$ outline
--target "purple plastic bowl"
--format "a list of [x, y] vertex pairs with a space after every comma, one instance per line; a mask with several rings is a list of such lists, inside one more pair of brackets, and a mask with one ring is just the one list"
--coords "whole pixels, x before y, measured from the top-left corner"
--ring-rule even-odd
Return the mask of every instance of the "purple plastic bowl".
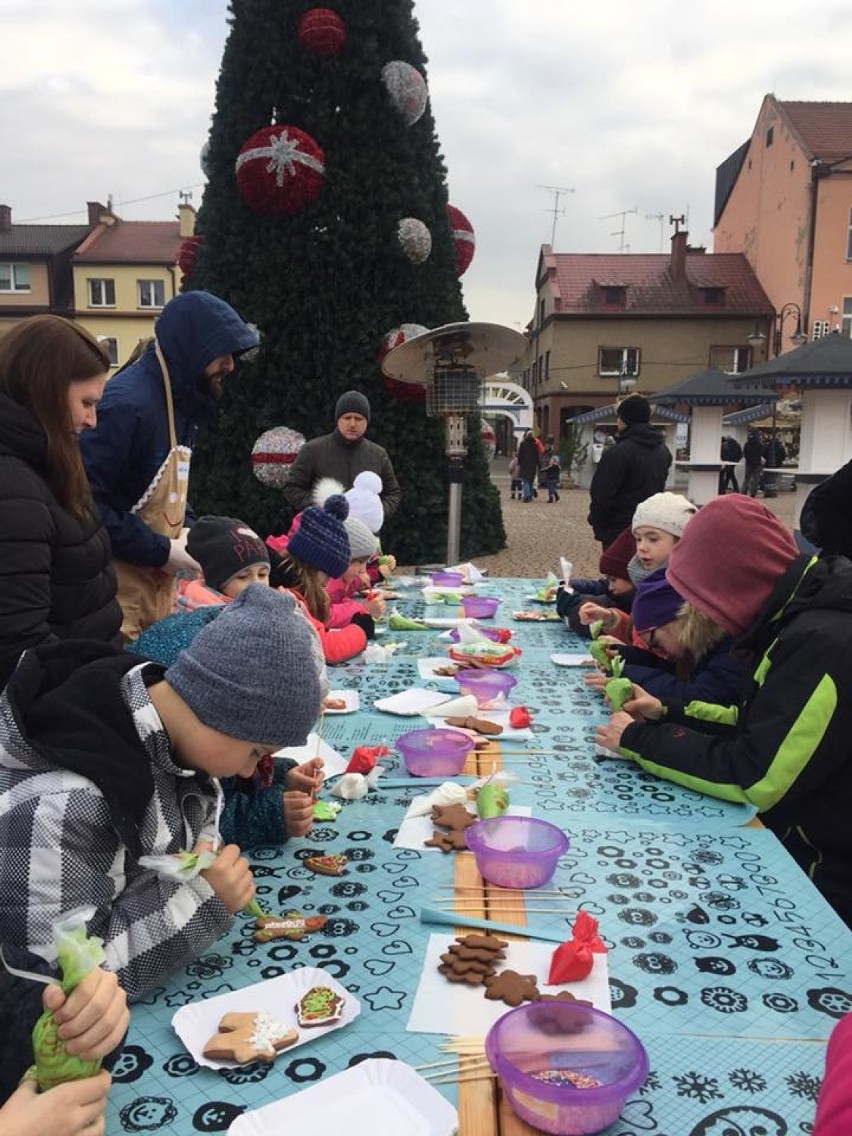
[[474, 747], [473, 739], [457, 730], [446, 728], [424, 728], [401, 735], [396, 741], [396, 747], [402, 755], [406, 770], [411, 776], [436, 777], [457, 775], [462, 771], [467, 755]]
[[526, 889], [541, 887], [549, 881], [555, 870], [558, 859], [571, 845], [568, 837], [558, 826], [536, 818], [506, 815], [478, 821], [466, 830], [468, 848], [473, 852], [479, 874], [489, 883], [507, 888]]
[[477, 703], [480, 707], [501, 695], [507, 695], [517, 684], [517, 678], [503, 670], [466, 668], [457, 673], [454, 678], [461, 695], [471, 694], [477, 699]]
[[483, 618], [489, 618], [494, 616], [501, 602], [499, 597], [490, 596], [469, 595], [461, 597], [461, 604], [465, 617], [478, 619]]
[[[558, 1136], [592, 1136], [604, 1130], [618, 1118], [626, 1100], [647, 1078], [650, 1063], [644, 1047], [634, 1033], [612, 1016], [594, 1008], [573, 1003], [532, 1002], [504, 1014], [491, 1028], [485, 1039], [485, 1053], [516, 1115], [537, 1129]], [[600, 1083], [596, 1086], [580, 1087], [586, 1077]]]
[[[478, 625], [477, 630], [479, 634], [493, 641], [500, 641], [500, 629], [496, 628], [486, 628]], [[459, 642], [460, 638], [460, 634], [457, 627], [450, 628], [449, 638], [454, 642]]]
[[439, 587], [447, 587], [452, 588], [461, 586], [463, 581], [463, 575], [457, 572], [443, 571], [432, 573], [430, 577], [432, 585]]

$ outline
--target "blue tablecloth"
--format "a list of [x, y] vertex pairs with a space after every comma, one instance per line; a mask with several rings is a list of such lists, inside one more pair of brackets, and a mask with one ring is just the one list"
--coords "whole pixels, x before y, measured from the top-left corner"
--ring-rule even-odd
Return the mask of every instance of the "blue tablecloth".
[[[572, 840], [551, 885], [597, 916], [608, 948], [613, 1009], [645, 1042], [651, 1058], [652, 1076], [628, 1103], [612, 1134], [664, 1133], [687, 1136], [726, 1130], [715, 1123], [763, 1124], [768, 1133], [807, 1131], [821, 1075], [824, 1037], [852, 1003], [849, 993], [850, 934], [768, 830], [739, 827], [750, 811], [681, 790], [625, 763], [592, 758], [593, 726], [604, 717], [603, 701], [586, 691], [579, 673], [552, 665], [549, 652], [583, 649], [561, 626], [514, 623], [498, 615], [497, 622], [511, 627], [524, 651], [511, 701], [527, 705], [534, 718], [535, 740], [511, 746], [555, 751], [514, 770], [528, 783], [513, 787], [512, 799], [566, 829]], [[392, 847], [395, 831], [416, 788], [380, 789], [364, 800], [345, 804], [335, 823], [316, 824], [307, 838], [251, 853], [259, 898], [266, 910], [326, 914], [326, 926], [301, 942], [256, 944], [245, 917], [201, 958], [167, 980], [134, 1008], [128, 1044], [117, 1068], [108, 1111], [108, 1132], [222, 1132], [241, 1110], [260, 1107], [372, 1055], [390, 1055], [415, 1065], [437, 1060], [440, 1036], [405, 1032], [430, 928], [418, 916], [453, 879], [452, 856]], [[180, 1006], [302, 967], [323, 966], [361, 1001], [361, 1014], [351, 1025], [265, 1063], [220, 1072], [196, 1066], [170, 1027], [171, 1014]], [[418, 683], [416, 655], [436, 654], [444, 647], [432, 632], [388, 633], [405, 645], [388, 665], [350, 664], [332, 671], [333, 686], [359, 688], [363, 708], [356, 714], [325, 718], [324, 739], [346, 754], [359, 743], [388, 743], [423, 720], [393, 717], [370, 709], [373, 699]], [[350, 862], [344, 878], [315, 876], [300, 863], [318, 852], [346, 852]], [[489, 588], [504, 597], [503, 611], [526, 606], [534, 584], [500, 580]], [[528, 922], [568, 932], [565, 915], [534, 914]], [[440, 1088], [453, 1101], [455, 1086]], [[400, 606], [413, 613], [417, 600]]]

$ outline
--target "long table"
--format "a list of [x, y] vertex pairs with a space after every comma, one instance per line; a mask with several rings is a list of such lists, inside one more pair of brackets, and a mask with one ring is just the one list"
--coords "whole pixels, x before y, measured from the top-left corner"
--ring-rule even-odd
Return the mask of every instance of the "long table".
[[[510, 701], [528, 706], [535, 738], [510, 744], [526, 763], [508, 765], [524, 783], [512, 787], [512, 800], [565, 829], [572, 841], [549, 886], [597, 917], [606, 944], [613, 1012], [641, 1037], [650, 1055], [652, 1073], [608, 1132], [615, 1136], [691, 1136], [725, 1130], [723, 1122], [761, 1124], [767, 1133], [802, 1132], [813, 1118], [827, 1034], [852, 1003], [849, 978], [851, 935], [768, 830], [749, 825], [754, 810], [687, 791], [639, 770], [633, 763], [593, 756], [594, 725], [606, 716], [602, 699], [585, 688], [580, 671], [555, 667], [551, 652], [583, 650], [561, 623], [514, 623], [511, 611], [530, 608], [535, 581], [499, 580], [488, 586], [504, 600], [495, 622], [510, 627], [522, 652]], [[255, 943], [246, 917], [196, 961], [170, 977], [134, 1007], [128, 1042], [113, 1076], [107, 1132], [223, 1132], [243, 1110], [259, 1108], [378, 1054], [423, 1067], [443, 1058], [440, 1035], [405, 1030], [431, 931], [445, 931], [420, 922], [420, 912], [453, 886], [465, 913], [487, 917], [505, 891], [482, 883], [471, 855], [393, 847], [394, 834], [418, 786], [380, 784], [366, 799], [346, 803], [334, 822], [316, 823], [308, 837], [250, 853], [260, 903], [272, 913], [296, 909], [328, 917], [323, 928], [299, 942]], [[361, 1013], [352, 1023], [266, 1063], [216, 1071], [196, 1065], [169, 1024], [177, 1008], [306, 966], [323, 967], [360, 1001]], [[437, 632], [386, 633], [402, 645], [387, 664], [350, 663], [331, 672], [332, 686], [358, 688], [362, 705], [357, 713], [324, 718], [323, 739], [346, 755], [358, 744], [387, 744], [424, 721], [382, 714], [371, 707], [374, 699], [422, 683], [416, 658], [444, 652]], [[534, 1131], [514, 1116], [493, 1080], [463, 1081], [439, 1088], [458, 1107], [460, 1136], [516, 1136]], [[523, 908], [552, 906], [526, 891], [514, 916], [500, 904], [498, 919], [569, 935], [571, 916], [556, 911], [526, 915]], [[350, 861], [342, 878], [313, 875], [301, 862], [317, 852], [344, 852]], [[469, 757], [466, 773], [487, 773], [511, 746], [498, 743]], [[413, 588], [398, 608], [408, 614], [454, 615], [454, 608], [426, 608]], [[386, 772], [387, 783], [407, 778], [400, 763]]]

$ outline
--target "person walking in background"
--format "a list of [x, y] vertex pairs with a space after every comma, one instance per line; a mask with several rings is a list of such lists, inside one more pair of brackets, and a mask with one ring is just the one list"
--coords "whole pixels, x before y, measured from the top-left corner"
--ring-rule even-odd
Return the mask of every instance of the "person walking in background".
[[522, 483], [522, 498], [525, 503], [532, 500], [534, 493], [534, 485], [538, 470], [540, 454], [532, 430], [528, 429], [519, 445], [517, 453], [519, 475]]
[[[781, 440], [777, 430], [774, 430], [763, 451], [764, 470], [779, 469], [786, 459], [786, 450]], [[763, 484], [764, 493], [765, 497], [776, 497], [781, 476], [779, 472], [765, 472]]]
[[[316, 492], [318, 483], [324, 479], [331, 479], [343, 487], [333, 492], [350, 491], [357, 475], [367, 471], [377, 474], [381, 480], [381, 497], [385, 521], [394, 515], [399, 505], [402, 495], [390, 457], [384, 448], [364, 437], [371, 418], [371, 408], [367, 397], [357, 390], [349, 390], [339, 397], [334, 410], [335, 427], [331, 432], [306, 442], [299, 451], [282, 491], [284, 498], [295, 513], [320, 502]], [[326, 491], [319, 496], [324, 499], [329, 495]]]
[[738, 441], [733, 436], [723, 436], [721, 444], [721, 461], [728, 463], [736, 463], [723, 465], [719, 477], [719, 494], [724, 494], [730, 485], [735, 493], [739, 493], [739, 485], [736, 475], [735, 465], [742, 459], [743, 451]]
[[763, 459], [763, 447], [759, 433], [756, 429], [750, 429], [747, 440], [743, 449], [743, 456], [745, 460], [745, 473], [743, 487], [743, 491], [747, 496], [755, 497], [759, 488]]
[[517, 454], [513, 454], [508, 463], [508, 471], [510, 479], [510, 495], [511, 499], [522, 499], [523, 487], [519, 472], [519, 466]]
[[94, 428], [110, 362], [101, 344], [82, 328], [58, 316], [42, 315], [20, 322], [0, 338], [0, 559], [4, 584], [0, 592], [0, 689], [6, 682], [24, 649], [52, 641], [83, 638], [117, 643], [121, 619], [108, 535], [94, 505], [80, 455], [78, 440], [83, 431]]
[[173, 604], [177, 572], [198, 573], [198, 565], [185, 550], [187, 495], [192, 447], [200, 427], [215, 418], [224, 378], [234, 370], [236, 358], [259, 344], [258, 336], [224, 300], [200, 290], [177, 295], [165, 305], [155, 325], [155, 336], [136, 361], [111, 378], [98, 408], [98, 424], [81, 441], [81, 453], [94, 498], [110, 538], [118, 582], [118, 597], [123, 613], [122, 636], [132, 642], [144, 628], [169, 613]]
[[606, 548], [632, 521], [634, 513], [640, 502], [663, 490], [672, 458], [661, 433], [650, 426], [650, 403], [642, 396], [634, 394], [626, 397], [618, 405], [616, 424], [618, 436], [615, 444], [604, 451], [594, 473], [590, 487], [590, 507], [588, 519], [595, 537]]

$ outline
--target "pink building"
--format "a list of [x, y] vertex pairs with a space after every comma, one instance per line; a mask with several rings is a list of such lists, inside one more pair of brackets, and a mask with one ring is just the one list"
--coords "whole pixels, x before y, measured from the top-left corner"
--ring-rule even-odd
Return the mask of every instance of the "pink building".
[[714, 251], [720, 253], [744, 252], [777, 312], [785, 318], [760, 329], [765, 334], [768, 357], [790, 349], [801, 310], [802, 330], [814, 340], [835, 329], [852, 335], [852, 103], [781, 101], [768, 94], [764, 99], [751, 137], [717, 168], [715, 212]]

